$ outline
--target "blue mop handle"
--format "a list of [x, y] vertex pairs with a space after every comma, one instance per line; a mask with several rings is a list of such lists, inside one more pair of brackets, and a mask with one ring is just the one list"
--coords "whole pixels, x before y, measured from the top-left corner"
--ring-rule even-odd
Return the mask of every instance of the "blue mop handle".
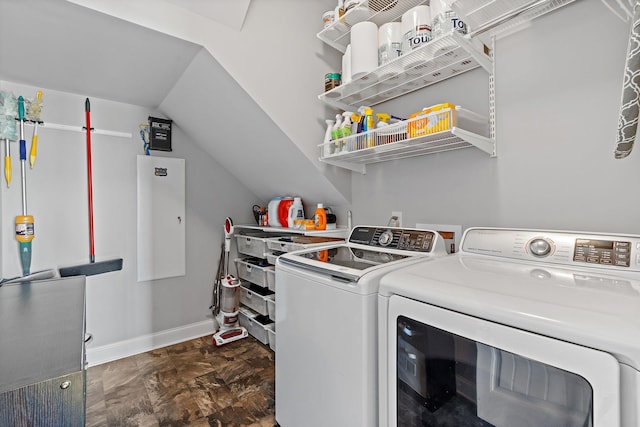
[[23, 96], [19, 96], [18, 101], [18, 110], [20, 125], [20, 160], [26, 160], [26, 141], [24, 138], [24, 129], [25, 113], [24, 100]]

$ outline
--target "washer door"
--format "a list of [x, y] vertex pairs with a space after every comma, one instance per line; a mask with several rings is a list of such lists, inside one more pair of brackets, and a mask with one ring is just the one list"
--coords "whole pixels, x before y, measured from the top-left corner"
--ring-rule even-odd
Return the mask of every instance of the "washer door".
[[619, 364], [614, 357], [606, 353], [457, 313], [399, 296], [390, 296], [388, 308], [387, 342], [388, 420], [390, 426], [417, 425], [427, 426], [440, 425], [503, 427], [513, 426], [548, 427], [604, 427], [620, 425], [620, 379]]

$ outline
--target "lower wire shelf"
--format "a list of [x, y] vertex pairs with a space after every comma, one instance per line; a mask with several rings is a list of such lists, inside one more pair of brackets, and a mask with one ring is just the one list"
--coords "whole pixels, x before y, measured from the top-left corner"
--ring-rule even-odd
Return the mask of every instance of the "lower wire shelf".
[[335, 140], [325, 141], [319, 145], [321, 153], [320, 161], [364, 174], [367, 164], [431, 154], [452, 150], [475, 147], [487, 153], [492, 157], [496, 157], [496, 142], [489, 137], [488, 119], [461, 107], [456, 106], [427, 114], [381, 128]]

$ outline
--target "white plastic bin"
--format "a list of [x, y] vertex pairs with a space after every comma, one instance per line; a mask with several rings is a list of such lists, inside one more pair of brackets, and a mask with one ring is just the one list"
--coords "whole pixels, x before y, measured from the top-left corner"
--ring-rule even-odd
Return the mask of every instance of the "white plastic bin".
[[267, 262], [268, 260], [269, 264], [275, 265], [278, 256], [282, 254], [281, 252], [270, 252], [266, 254]]
[[269, 239], [274, 237], [274, 234], [260, 231], [252, 231], [236, 234], [235, 234], [237, 246], [237, 250], [239, 253], [263, 259], [266, 259], [266, 255], [269, 251], [267, 248], [267, 242]]
[[268, 289], [275, 292], [276, 288], [275, 289], [276, 283], [275, 268], [273, 269], [269, 269], [266, 271], [267, 281], [267, 285]]
[[268, 288], [267, 275], [267, 271], [274, 270], [275, 266], [264, 264], [264, 261], [257, 258], [238, 258], [235, 260], [237, 273], [239, 278], [257, 285], [264, 288]]
[[271, 350], [275, 352], [276, 348], [276, 336], [275, 327], [267, 329], [269, 346]]
[[267, 296], [267, 308], [268, 316], [271, 320], [275, 321], [276, 319], [276, 307], [275, 294], [272, 294]]
[[269, 295], [273, 295], [273, 292], [246, 282], [243, 282], [240, 287], [240, 303], [250, 308], [260, 314], [267, 316], [268, 312], [267, 302]]
[[268, 330], [274, 327], [274, 323], [268, 317], [255, 313], [250, 310], [242, 307], [239, 313], [239, 321], [240, 325], [246, 328], [249, 334], [253, 336], [263, 344], [268, 345], [269, 341]]

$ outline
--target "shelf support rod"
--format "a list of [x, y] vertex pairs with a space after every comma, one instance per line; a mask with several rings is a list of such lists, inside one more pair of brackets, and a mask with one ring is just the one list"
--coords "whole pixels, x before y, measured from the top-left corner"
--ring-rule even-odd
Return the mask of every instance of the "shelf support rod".
[[[43, 129], [52, 129], [65, 131], [80, 132], [86, 132], [86, 129], [81, 126], [76, 126], [44, 122], [45, 123], [39, 122]], [[132, 134], [127, 132], [123, 132], [115, 131], [108, 130], [96, 129], [92, 127], [91, 131], [95, 134], [98, 134], [115, 137], [132, 138]]]
[[494, 35], [491, 39], [490, 55], [492, 60], [491, 62], [492, 66], [489, 75], [489, 138], [494, 142], [494, 146], [492, 156], [497, 156], [496, 147], [496, 143], [497, 139], [496, 134], [496, 110], [495, 87], [495, 57], [494, 53], [496, 37]]

